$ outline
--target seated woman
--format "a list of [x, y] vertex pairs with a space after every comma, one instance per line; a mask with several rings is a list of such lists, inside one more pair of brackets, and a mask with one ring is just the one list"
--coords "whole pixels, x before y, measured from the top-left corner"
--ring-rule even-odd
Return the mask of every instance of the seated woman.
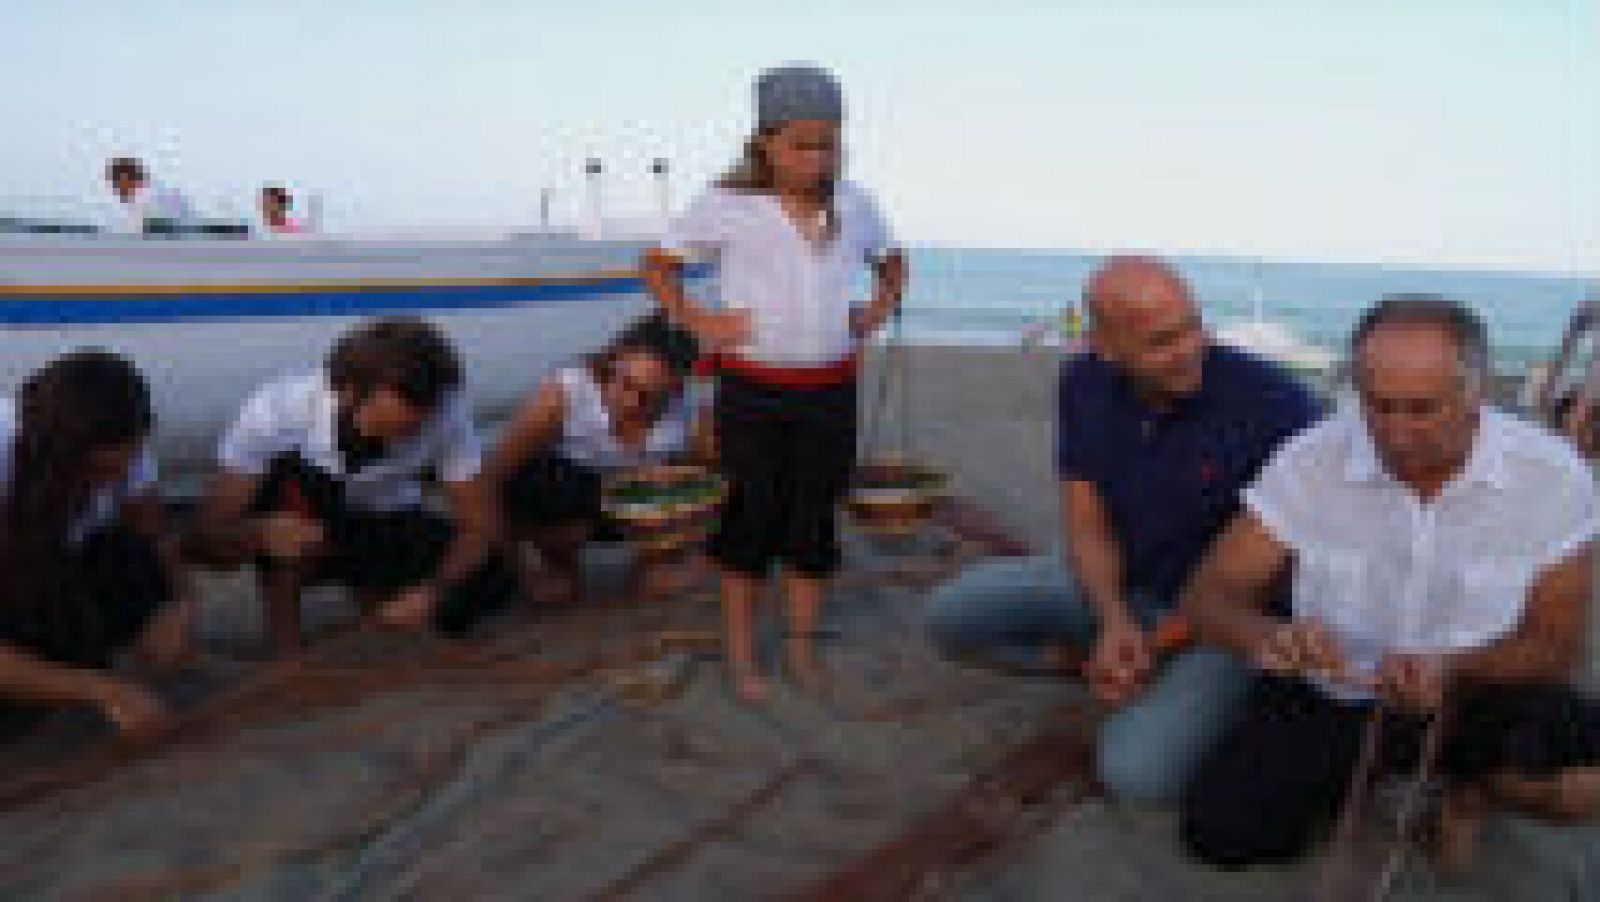
[[[503, 510], [512, 538], [531, 540], [540, 552], [544, 572], [524, 572], [527, 595], [555, 603], [571, 603], [582, 596], [578, 554], [588, 541], [608, 534], [601, 507], [605, 477], [634, 468], [691, 459], [708, 460], [710, 440], [707, 398], [685, 384], [695, 353], [692, 339], [657, 315], [639, 321], [581, 364], [558, 370], [542, 383], [508, 425], [491, 454], [485, 473], [500, 489]], [[642, 593], [653, 598], [671, 592], [686, 574], [681, 557], [642, 561], [634, 576]]]
[[82, 351], [60, 358], [31, 375], [17, 397], [0, 399], [0, 570], [0, 708], [13, 723], [30, 713], [17, 706], [89, 706], [126, 734], [151, 733], [168, 723], [167, 707], [155, 694], [110, 668], [121, 652], [131, 652], [149, 666], [175, 665], [185, 657], [191, 606], [182, 587], [175, 546], [162, 542], [160, 507], [154, 494], [155, 466], [148, 442], [154, 419], [146, 384], [131, 363], [103, 351]]

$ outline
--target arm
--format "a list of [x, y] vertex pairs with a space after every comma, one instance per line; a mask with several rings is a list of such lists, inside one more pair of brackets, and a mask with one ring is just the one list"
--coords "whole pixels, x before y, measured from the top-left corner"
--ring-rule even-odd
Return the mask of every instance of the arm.
[[672, 320], [690, 331], [704, 347], [713, 350], [749, 342], [752, 326], [749, 312], [744, 310], [707, 310], [691, 301], [684, 290], [682, 275], [683, 260], [673, 252], [658, 247], [646, 253], [643, 263], [643, 277], [648, 290]]
[[544, 383], [531, 401], [523, 406], [498, 439], [486, 462], [483, 477], [491, 486], [501, 486], [530, 460], [551, 445], [561, 434], [566, 415], [566, 397], [559, 381], [552, 379]]
[[1288, 569], [1290, 558], [1289, 549], [1271, 535], [1252, 512], [1246, 510], [1234, 519], [1205, 556], [1183, 593], [1180, 608], [1193, 624], [1200, 639], [1210, 644], [1234, 651], [1248, 659], [1255, 659], [1269, 636], [1282, 623], [1263, 612], [1268, 593]]
[[1092, 482], [1069, 478], [1062, 481], [1063, 514], [1066, 532], [1070, 539], [1067, 545], [1068, 563], [1103, 624], [1131, 624], [1133, 619], [1123, 594], [1123, 565], [1121, 544], [1113, 533], [1108, 514], [1098, 490]]
[[197, 613], [197, 602], [182, 555], [178, 537], [165, 529], [165, 515], [159, 500], [152, 492], [129, 500], [123, 507], [123, 518], [130, 528], [150, 541], [157, 550], [173, 597], [168, 604], [145, 629], [140, 639], [140, 650], [145, 660], [159, 667], [176, 665], [188, 657], [191, 649], [189, 634]]
[[706, 467], [715, 468], [719, 462], [717, 435], [711, 406], [707, 403], [694, 418], [688, 452], [689, 461]]
[[1588, 609], [1592, 583], [1593, 545], [1581, 549], [1543, 572], [1530, 590], [1524, 615], [1516, 629], [1488, 647], [1458, 656], [1452, 663], [1452, 673], [1456, 679], [1485, 683], [1560, 682], [1568, 679], [1583, 662], [1589, 630]]
[[203, 500], [195, 527], [190, 537], [190, 552], [198, 559], [220, 568], [236, 568], [263, 551], [262, 532], [259, 521], [247, 518], [245, 514], [259, 487], [260, 477], [224, 470], [214, 477]]
[[858, 337], [864, 338], [873, 334], [899, 310], [908, 279], [908, 267], [904, 253], [896, 248], [873, 260], [874, 286], [873, 298], [861, 313], [857, 330]]
[[460, 583], [472, 575], [483, 565], [499, 536], [499, 509], [489, 483], [480, 477], [464, 481], [443, 483], [443, 490], [455, 528], [454, 538], [429, 582], [436, 590], [442, 591]]

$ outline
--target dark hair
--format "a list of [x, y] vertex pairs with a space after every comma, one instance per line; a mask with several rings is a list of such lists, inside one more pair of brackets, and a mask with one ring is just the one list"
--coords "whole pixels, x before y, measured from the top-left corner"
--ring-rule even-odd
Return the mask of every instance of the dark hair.
[[1465, 375], [1472, 379], [1485, 380], [1491, 375], [1491, 352], [1486, 328], [1482, 320], [1466, 305], [1439, 295], [1423, 293], [1388, 294], [1362, 315], [1351, 335], [1349, 349], [1352, 362], [1372, 332], [1385, 325], [1418, 325], [1435, 327], [1446, 333], [1458, 356]]
[[22, 386], [17, 398], [17, 427], [11, 451], [11, 471], [0, 522], [0, 602], [7, 606], [49, 605], [59, 597], [66, 565], [67, 541], [74, 520], [83, 514], [96, 488], [85, 478], [90, 456], [95, 450], [142, 440], [154, 426], [154, 415], [146, 383], [131, 362], [106, 351], [89, 348], [61, 357], [34, 372]]
[[455, 349], [444, 335], [427, 321], [416, 317], [388, 317], [369, 321], [349, 331], [335, 345], [326, 362], [330, 384], [337, 390], [353, 390], [361, 399], [380, 389], [391, 389], [412, 406], [426, 410], [436, 409], [462, 382], [461, 367]]
[[673, 323], [663, 311], [657, 311], [634, 322], [615, 335], [605, 347], [586, 358], [587, 365], [597, 381], [609, 381], [617, 359], [629, 353], [642, 352], [656, 356], [664, 362], [676, 377], [682, 378], [689, 373], [699, 355], [698, 345], [691, 333]]
[[280, 185], [270, 184], [263, 187], [260, 194], [265, 198], [269, 198], [287, 207], [292, 207], [293, 203], [292, 195], [286, 188]]
[[146, 180], [147, 174], [144, 166], [140, 160], [130, 157], [119, 157], [111, 159], [107, 168], [107, 179], [129, 178], [141, 181]]
[[[718, 187], [738, 193], [771, 194], [776, 192], [775, 172], [762, 147], [763, 143], [781, 130], [784, 124], [761, 126], [746, 139], [740, 159], [716, 181]], [[836, 234], [837, 222], [834, 206], [838, 180], [836, 176], [824, 181], [820, 188], [820, 194], [827, 221], [827, 234], [831, 237]]]

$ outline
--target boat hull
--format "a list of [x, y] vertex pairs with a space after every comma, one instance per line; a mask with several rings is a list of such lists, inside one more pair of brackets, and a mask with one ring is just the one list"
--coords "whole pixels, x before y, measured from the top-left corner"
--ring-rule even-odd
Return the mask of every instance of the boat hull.
[[206, 469], [218, 437], [253, 387], [283, 371], [307, 367], [322, 359], [337, 337], [362, 319], [383, 313], [427, 316], [449, 334], [461, 352], [471, 394], [480, 417], [489, 422], [504, 415], [548, 370], [602, 344], [615, 330], [650, 308], [636, 265], [642, 245], [619, 242], [534, 241], [403, 243], [319, 242], [301, 244], [67, 240], [0, 241], [0, 391], [12, 392], [32, 370], [64, 352], [90, 345], [120, 352], [139, 364], [152, 387], [158, 415], [158, 448], [167, 472], [190, 473]]

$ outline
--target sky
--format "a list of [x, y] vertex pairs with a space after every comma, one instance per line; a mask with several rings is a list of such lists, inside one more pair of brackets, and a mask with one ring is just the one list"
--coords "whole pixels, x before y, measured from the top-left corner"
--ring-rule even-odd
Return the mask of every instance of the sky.
[[681, 204], [734, 157], [750, 124], [750, 82], [763, 67], [800, 59], [832, 67], [848, 92], [848, 173], [878, 195], [905, 243], [1094, 250], [1122, 248], [1434, 266], [1600, 273], [1600, 0], [962, 0], [549, 1], [545, 0], [0, 0], [0, 51], [10, 82], [0, 93], [0, 197], [98, 198], [103, 160], [118, 153], [145, 156], [159, 176], [218, 213], [244, 212], [262, 181], [282, 181], [321, 196], [331, 225], [358, 231], [533, 225], [547, 188], [559, 223], [581, 213], [585, 158], [604, 160], [606, 207], [616, 217], [645, 216], [655, 208], [649, 160], [670, 159], [672, 202]]

